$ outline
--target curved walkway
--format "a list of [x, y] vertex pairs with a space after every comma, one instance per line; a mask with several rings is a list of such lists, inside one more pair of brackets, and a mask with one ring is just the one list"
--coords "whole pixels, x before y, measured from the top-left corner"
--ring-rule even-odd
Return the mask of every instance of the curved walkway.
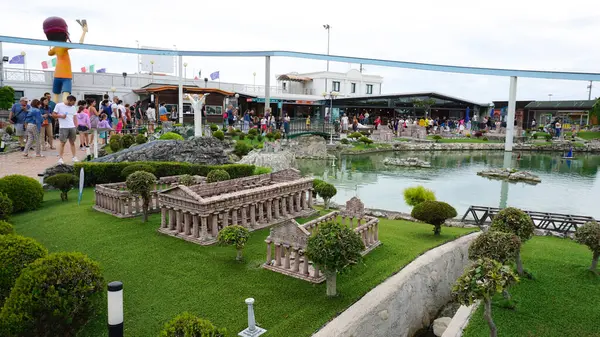
[[[42, 151], [42, 155], [46, 157], [38, 158], [35, 157], [35, 151], [30, 151], [30, 157], [23, 157], [21, 151], [0, 155], [0, 178], [12, 174], [19, 174], [31, 177], [37, 179], [39, 173], [43, 173], [46, 168], [56, 165], [58, 160], [58, 147], [60, 143], [57, 139], [54, 145], [57, 150], [52, 150]], [[70, 145], [65, 145], [65, 152], [64, 159], [65, 163], [72, 163]], [[79, 150], [78, 142], [76, 142], [77, 152], [78, 159], [83, 159], [85, 156], [85, 151]]]

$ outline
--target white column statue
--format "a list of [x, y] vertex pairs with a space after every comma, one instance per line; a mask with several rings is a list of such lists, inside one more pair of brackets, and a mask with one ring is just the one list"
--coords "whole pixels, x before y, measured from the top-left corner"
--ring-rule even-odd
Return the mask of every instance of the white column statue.
[[194, 128], [195, 132], [194, 133], [195, 137], [202, 137], [202, 108], [205, 103], [206, 97], [210, 94], [208, 93], [200, 96], [196, 94], [193, 95], [187, 94], [188, 98], [191, 102], [192, 107], [194, 112]]

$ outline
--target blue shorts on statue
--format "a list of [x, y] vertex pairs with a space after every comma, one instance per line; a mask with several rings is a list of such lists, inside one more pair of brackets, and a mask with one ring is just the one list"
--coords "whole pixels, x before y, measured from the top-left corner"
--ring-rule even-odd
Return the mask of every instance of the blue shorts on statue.
[[72, 93], [72, 79], [68, 78], [57, 78], [55, 77], [53, 81], [53, 87], [52, 92], [55, 94], [60, 94], [64, 92]]

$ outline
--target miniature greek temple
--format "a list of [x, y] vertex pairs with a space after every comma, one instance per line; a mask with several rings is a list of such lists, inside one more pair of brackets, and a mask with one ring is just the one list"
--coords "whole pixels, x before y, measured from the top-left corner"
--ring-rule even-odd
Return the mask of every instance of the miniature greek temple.
[[[126, 186], [125, 182], [102, 184], [96, 186], [95, 191], [95, 204], [93, 208], [98, 211], [106, 213], [121, 218], [135, 217], [143, 213], [142, 208], [142, 202], [141, 197], [132, 195]], [[171, 187], [178, 185], [181, 176], [171, 176], [159, 178], [153, 188], [149, 212], [157, 212], [160, 210], [158, 193]], [[193, 176], [195, 184], [199, 184], [205, 181], [205, 177], [199, 176]]]
[[191, 186], [178, 185], [162, 191], [158, 194], [158, 202], [161, 212], [161, 225], [159, 232], [203, 245], [209, 245], [216, 242], [219, 231], [224, 227], [232, 225], [242, 225], [251, 231], [271, 226], [296, 217], [307, 216], [313, 214], [312, 203], [312, 178], [302, 178], [298, 170], [290, 169], [273, 173], [235, 179], [213, 183], [203, 183]]
[[263, 267], [270, 270], [314, 283], [320, 283], [324, 281], [325, 277], [317, 265], [313, 265], [308, 259], [304, 253], [307, 247], [308, 239], [312, 233], [318, 230], [319, 225], [333, 221], [341, 221], [342, 225], [347, 225], [361, 236], [365, 249], [362, 253], [363, 257], [382, 243], [378, 239], [378, 228], [379, 220], [375, 217], [366, 216], [364, 212], [364, 205], [358, 198], [354, 197], [347, 202], [345, 212], [334, 211], [300, 226], [293, 218], [271, 228], [270, 234], [265, 241], [267, 245], [267, 253], [266, 262]]

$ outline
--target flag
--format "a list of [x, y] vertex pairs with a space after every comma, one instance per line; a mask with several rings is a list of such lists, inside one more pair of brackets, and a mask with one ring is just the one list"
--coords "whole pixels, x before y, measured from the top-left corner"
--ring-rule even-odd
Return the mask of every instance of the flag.
[[25, 55], [17, 55], [10, 59], [9, 64], [24, 64], [25, 62]]
[[89, 68], [88, 67], [90, 73], [94, 73], [95, 69], [95, 65], [90, 65]]
[[42, 63], [41, 61], [41, 65], [43, 69], [48, 69], [49, 67], [48, 63], [47, 61], [43, 61]]
[[56, 67], [57, 62], [57, 58], [53, 58], [51, 61], [51, 63], [52, 67]]
[[81, 70], [82, 73], [85, 73], [86, 71], [86, 67], [82, 67]]
[[217, 71], [210, 74], [211, 81], [212, 80], [220, 79], [219, 78], [219, 71]]
[[102, 68], [100, 69], [99, 69], [95, 72], [98, 73], [106, 73], [106, 68]]
[[79, 190], [78, 201], [78, 205], [80, 205], [82, 199], [84, 184], [85, 179], [84, 176], [84, 168], [82, 167], [80, 171], [79, 182]]
[[194, 80], [199, 80], [198, 76], [196, 76], [195, 75]]

